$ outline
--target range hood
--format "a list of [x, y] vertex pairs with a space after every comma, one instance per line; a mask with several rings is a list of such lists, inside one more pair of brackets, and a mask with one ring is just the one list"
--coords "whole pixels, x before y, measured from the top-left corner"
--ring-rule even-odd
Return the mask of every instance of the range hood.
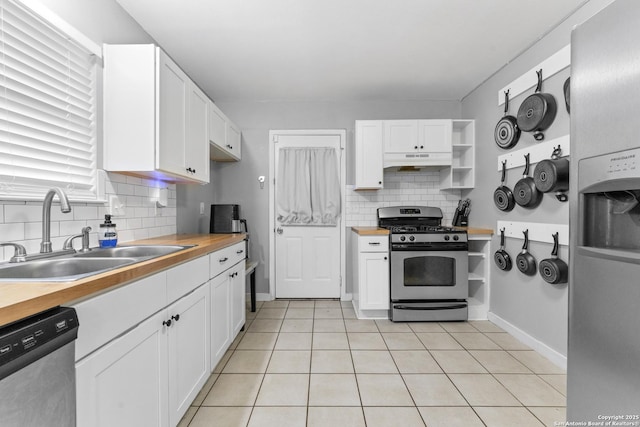
[[385, 153], [383, 156], [383, 168], [408, 167], [420, 168], [425, 167], [437, 167], [439, 168], [452, 166], [452, 152], [416, 152], [414, 153]]

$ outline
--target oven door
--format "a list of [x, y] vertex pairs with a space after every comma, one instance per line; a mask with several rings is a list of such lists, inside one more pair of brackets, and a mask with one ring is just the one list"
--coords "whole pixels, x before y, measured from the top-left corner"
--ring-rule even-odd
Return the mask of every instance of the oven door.
[[464, 250], [449, 251], [445, 250], [430, 251], [392, 250], [390, 254], [391, 262], [390, 269], [391, 301], [425, 300], [435, 300], [468, 299], [468, 251]]

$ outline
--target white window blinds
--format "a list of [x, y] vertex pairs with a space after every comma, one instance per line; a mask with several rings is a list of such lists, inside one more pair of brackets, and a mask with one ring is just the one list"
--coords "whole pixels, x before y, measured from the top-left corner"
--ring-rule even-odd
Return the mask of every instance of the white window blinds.
[[14, 1], [0, 0], [0, 199], [24, 199], [41, 198], [51, 186], [63, 187], [72, 200], [97, 200], [96, 136], [96, 58], [90, 51], [76, 43]]

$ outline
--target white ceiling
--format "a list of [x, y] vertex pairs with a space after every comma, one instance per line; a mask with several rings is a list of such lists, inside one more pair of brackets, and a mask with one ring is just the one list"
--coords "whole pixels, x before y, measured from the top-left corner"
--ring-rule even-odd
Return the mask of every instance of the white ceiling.
[[117, 0], [213, 100], [459, 100], [580, 7], [587, 0]]

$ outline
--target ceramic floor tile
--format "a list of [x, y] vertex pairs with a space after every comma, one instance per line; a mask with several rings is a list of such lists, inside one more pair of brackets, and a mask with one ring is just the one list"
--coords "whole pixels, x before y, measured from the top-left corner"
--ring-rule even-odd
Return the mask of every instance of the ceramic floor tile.
[[244, 338], [245, 332], [243, 332], [241, 331], [236, 337], [230, 345], [228, 350], [235, 350], [240, 342]]
[[313, 319], [284, 319], [280, 332], [286, 333], [293, 332], [313, 332]]
[[315, 306], [315, 301], [311, 300], [300, 300], [296, 301], [290, 301], [288, 307], [291, 308], [314, 308]]
[[368, 332], [375, 333], [379, 332], [376, 324], [373, 320], [345, 319], [344, 321], [347, 332]]
[[544, 427], [544, 425], [530, 412], [525, 408], [508, 407], [474, 407], [474, 409], [486, 425], [488, 427]]
[[564, 425], [566, 421], [566, 407], [530, 407], [529, 410], [547, 427], [556, 427]]
[[480, 332], [501, 333], [506, 332], [498, 326], [491, 322], [487, 320], [477, 320], [467, 322]]
[[271, 350], [274, 348], [278, 334], [276, 333], [251, 333], [247, 332], [237, 347], [238, 350]]
[[442, 370], [427, 350], [393, 350], [391, 354], [401, 374], [422, 373], [442, 373]]
[[374, 350], [370, 351], [362, 350], [352, 350], [353, 363], [356, 373], [372, 373], [397, 374], [398, 370], [393, 359], [388, 351], [384, 351]]
[[362, 406], [413, 406], [414, 404], [410, 394], [401, 376], [396, 374], [357, 374], [357, 380], [362, 402]]
[[342, 310], [339, 306], [334, 308], [320, 308], [316, 305], [314, 316], [315, 319], [343, 319]]
[[336, 300], [316, 300], [315, 305], [316, 308], [341, 308], [341, 302]]
[[264, 374], [221, 374], [204, 401], [202, 406], [253, 406], [263, 378]]
[[346, 332], [344, 322], [342, 319], [315, 319], [313, 323], [313, 332]]
[[378, 320], [374, 320], [380, 332], [413, 332], [407, 323], [393, 322], [389, 320], [383, 319]]
[[471, 406], [521, 406], [520, 402], [502, 385], [490, 374], [450, 374], [449, 377], [463, 396]]
[[417, 336], [427, 349], [432, 350], [462, 350], [463, 348], [458, 342], [454, 340], [452, 336], [447, 333], [432, 333], [429, 332], [425, 333], [416, 333]]
[[272, 352], [265, 350], [236, 350], [233, 354], [224, 368], [222, 372], [226, 374], [233, 373], [265, 373]]
[[531, 348], [514, 337], [507, 333], [503, 332], [504, 333], [484, 333], [488, 338], [500, 346], [503, 350], [531, 350]]
[[415, 333], [411, 332], [406, 333], [400, 332], [383, 332], [382, 335], [385, 342], [387, 346], [390, 350], [419, 350], [426, 349], [422, 343], [418, 338]]
[[271, 356], [266, 372], [269, 373], [310, 373], [311, 353], [309, 350], [299, 351], [285, 350], [287, 351], [274, 351]]
[[349, 345], [346, 333], [314, 333], [313, 335], [312, 350], [349, 350]]
[[419, 407], [418, 409], [423, 419], [429, 427], [484, 427], [484, 425], [471, 407], [465, 406], [461, 407]]
[[285, 318], [288, 319], [313, 319], [314, 308], [289, 308], [286, 313]]
[[539, 375], [542, 379], [553, 387], [558, 391], [565, 396], [567, 395], [567, 379], [566, 375], [552, 375], [542, 374], [544, 375]]
[[425, 425], [416, 407], [363, 407], [367, 427], [409, 426], [414, 427], [425, 426]]
[[348, 333], [349, 344], [352, 350], [387, 350], [386, 345], [380, 333]]
[[247, 328], [247, 332], [279, 332], [282, 324], [282, 319], [257, 319]]
[[419, 332], [423, 333], [446, 332], [438, 323], [434, 322], [412, 322], [408, 325], [413, 331], [417, 333]]
[[213, 386], [213, 385], [219, 376], [218, 372], [210, 375], [207, 381], [198, 394], [192, 403], [192, 406], [200, 406]]
[[[178, 424], [177, 427], [187, 427], [190, 425], [194, 425], [198, 426], [195, 424], [190, 424], [192, 421], [195, 415], [198, 410], [198, 406], [190, 406]], [[246, 408], [249, 409], [251, 408]]]
[[216, 366], [213, 371], [213, 373], [221, 373], [231, 356], [232, 356], [233, 352], [232, 350], [228, 350], [221, 359]]
[[287, 300], [273, 300], [271, 301], [264, 301], [261, 308], [286, 308], [289, 306], [290, 302]]
[[534, 351], [510, 351], [509, 353], [530, 369], [537, 374], [566, 374], [565, 370], [557, 366], [540, 354]]
[[462, 345], [465, 349], [470, 350], [501, 350], [501, 347], [492, 341], [483, 334], [479, 332], [473, 333], [451, 333], [451, 336]]
[[248, 427], [305, 427], [306, 423], [306, 407], [255, 407], [251, 415], [248, 425]]
[[406, 374], [402, 376], [411, 395], [414, 401], [417, 406], [463, 406], [468, 405], [466, 401], [446, 375], [442, 374]]
[[262, 383], [255, 405], [260, 406], [307, 406], [309, 378], [309, 374], [266, 374]]
[[312, 352], [311, 365], [311, 373], [353, 373], [354, 369], [351, 352], [347, 350], [315, 350]]
[[436, 351], [431, 351], [431, 353], [441, 368], [447, 373], [487, 373], [486, 369], [466, 351], [452, 350], [438, 350]]
[[479, 332], [472, 325], [467, 322], [439, 322], [440, 326], [448, 332]]
[[188, 427], [231, 427], [246, 426], [252, 411], [253, 407], [200, 407]]
[[310, 378], [309, 393], [309, 406], [361, 406], [361, 404], [355, 374], [311, 374]]
[[308, 407], [308, 414], [307, 427], [328, 427], [332, 426], [359, 427], [365, 427], [363, 411], [361, 407]]
[[566, 405], [566, 400], [564, 396], [550, 385], [537, 376], [532, 374], [498, 374], [494, 376], [501, 383], [525, 406], [546, 406], [557, 407]]
[[343, 308], [342, 311], [344, 320], [345, 319], [357, 319], [357, 317], [354, 309], [352, 308]]
[[503, 350], [471, 350], [470, 352], [473, 357], [477, 360], [491, 373], [532, 373], [529, 369], [512, 356], [507, 352]]
[[275, 347], [275, 350], [311, 350], [312, 333], [280, 333], [278, 336]]
[[256, 315], [256, 319], [281, 319], [285, 317], [285, 313], [287, 312], [287, 308], [263, 308], [258, 311]]

